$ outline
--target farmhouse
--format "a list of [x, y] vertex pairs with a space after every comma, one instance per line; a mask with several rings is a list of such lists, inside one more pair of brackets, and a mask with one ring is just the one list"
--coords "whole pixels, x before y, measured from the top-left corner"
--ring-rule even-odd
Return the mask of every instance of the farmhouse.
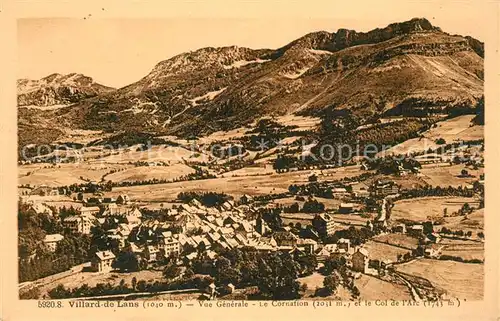
[[349, 239], [346, 239], [342, 238], [337, 241], [337, 248], [346, 252], [347, 253], [348, 253], [350, 249], [350, 245], [351, 243]]
[[306, 254], [314, 254], [318, 247], [318, 243], [315, 241], [311, 239], [305, 239], [299, 238], [297, 242], [297, 247], [298, 247], [303, 250]]
[[352, 269], [355, 271], [365, 273], [368, 269], [368, 265], [369, 261], [368, 256], [369, 258], [369, 254], [367, 250], [362, 248], [359, 248], [352, 256], [351, 260], [352, 264]]
[[341, 203], [339, 207], [339, 213], [345, 214], [352, 213], [354, 211], [355, 205], [352, 203]]
[[115, 258], [115, 255], [110, 251], [102, 251], [95, 253], [95, 254], [91, 261], [91, 266], [93, 271], [98, 272], [110, 272], [112, 269], [112, 264]]
[[125, 205], [130, 203], [130, 199], [128, 195], [124, 194], [122, 194], [118, 196], [116, 200], [116, 203], [121, 205]]
[[49, 187], [46, 185], [40, 185], [40, 186], [33, 189], [30, 193], [30, 195], [47, 196], [55, 196], [59, 195], [59, 194], [58, 190], [51, 187]]
[[240, 203], [243, 204], [247, 204], [252, 202], [253, 201], [253, 197], [250, 196], [246, 194], [244, 194], [240, 199]]
[[424, 250], [424, 256], [427, 257], [435, 257], [439, 255], [439, 251], [436, 250], [430, 247]]
[[408, 233], [414, 235], [419, 235], [423, 234], [424, 229], [423, 225], [413, 225], [408, 229]]
[[44, 241], [43, 241], [47, 248], [50, 252], [55, 252], [57, 247], [57, 243], [63, 240], [64, 238], [65, 237], [60, 234], [50, 234], [45, 236]]
[[395, 226], [392, 229], [393, 232], [396, 233], [400, 233], [405, 234], [406, 232], [406, 225], [404, 224], [399, 224]]
[[388, 180], [378, 180], [374, 183], [373, 188], [373, 194], [377, 196], [384, 196], [391, 195], [399, 193], [399, 189], [398, 185], [395, 184], [395, 182]]
[[334, 198], [340, 198], [348, 195], [347, 189], [342, 187], [336, 187], [332, 189], [332, 191]]

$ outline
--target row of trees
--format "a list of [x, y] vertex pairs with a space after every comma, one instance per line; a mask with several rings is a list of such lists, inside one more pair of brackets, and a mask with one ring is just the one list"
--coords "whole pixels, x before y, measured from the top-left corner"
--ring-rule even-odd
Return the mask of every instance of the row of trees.
[[421, 188], [406, 190], [401, 193], [398, 197], [394, 198], [394, 201], [403, 199], [416, 198], [431, 196], [451, 196], [470, 197], [474, 197], [474, 190], [465, 188], [461, 186], [455, 187], [450, 186], [448, 187], [444, 187], [438, 186], [434, 187], [432, 186], [426, 185]]
[[187, 192], [182, 192], [178, 194], [177, 199], [185, 203], [188, 203], [195, 199], [207, 207], [211, 207], [220, 206], [225, 202], [232, 199], [232, 197], [224, 193], [210, 192], [196, 192], [191, 191]]
[[289, 206], [283, 208], [283, 212], [286, 213], [296, 213], [300, 212], [307, 213], [321, 213], [325, 211], [325, 207], [324, 203], [320, 202], [315, 199], [311, 198], [304, 202], [304, 203], [301, 209], [299, 205], [297, 202], [294, 203]]

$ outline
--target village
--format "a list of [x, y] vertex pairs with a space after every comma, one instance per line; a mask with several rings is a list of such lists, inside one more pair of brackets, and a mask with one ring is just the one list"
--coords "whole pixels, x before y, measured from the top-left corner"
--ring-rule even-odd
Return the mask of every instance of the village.
[[[307, 184], [290, 186], [289, 192], [277, 196], [261, 197], [244, 194], [237, 199], [216, 193], [193, 193], [178, 203], [164, 204], [157, 211], [142, 207], [141, 203], [125, 194], [111, 196], [106, 192], [80, 193], [68, 214], [68, 208], [51, 206], [41, 200], [59, 196], [59, 189], [42, 185], [19, 197], [29, 213], [51, 216], [69, 234], [91, 236], [99, 245], [86, 267], [76, 271], [82, 275], [82, 280], [97, 274], [104, 275], [118, 272], [133, 273], [142, 270], [161, 270], [168, 266], [176, 266], [173, 278], [181, 278], [197, 260], [207, 259], [212, 264], [217, 261], [219, 254], [232, 249], [248, 249], [262, 253], [288, 253], [292, 258], [310, 257], [315, 263], [308, 273], [318, 274], [334, 262], [342, 262], [346, 268], [339, 284], [346, 286], [351, 282], [349, 299], [358, 298], [361, 294], [358, 288], [352, 292], [354, 281], [365, 275], [387, 282], [406, 286], [412, 300], [433, 300], [446, 297], [444, 293], [395, 268], [420, 258], [438, 260], [443, 254], [442, 238], [482, 241], [485, 236], [480, 232], [473, 237], [471, 232], [459, 232], [433, 226], [433, 220], [409, 221], [405, 223], [391, 218], [395, 200], [406, 192], [393, 179], [375, 179], [369, 184], [357, 181], [356, 177], [339, 181], [318, 183], [316, 175], [312, 173]], [[212, 282], [202, 292], [208, 299], [243, 291], [231, 283], [219, 284]], [[56, 253], [65, 236], [58, 234], [45, 234], [43, 241], [46, 251]], [[326, 208], [311, 195], [319, 194], [311, 189], [329, 189], [335, 206]], [[385, 255], [376, 247], [384, 243], [388, 246], [398, 246], [398, 254]], [[474, 196], [483, 182], [459, 190], [461, 195]], [[298, 200], [290, 205], [275, 203], [274, 198]], [[105, 186], [94, 183], [90, 190], [105, 190]], [[400, 239], [410, 247], [393, 243], [391, 239]], [[402, 167], [398, 177], [410, 175]], [[20, 284], [25, 290], [31, 288], [29, 283]], [[360, 178], [371, 177], [365, 173]], [[437, 191], [427, 191], [430, 196]]]
[[[19, 293], [22, 298], [41, 299], [95, 298], [216, 299], [294, 300], [299, 299], [358, 300], [397, 299], [417, 302], [457, 297], [478, 300], [483, 296], [484, 260], [484, 144], [482, 126], [471, 126], [472, 115], [446, 119], [437, 118], [435, 123], [424, 128], [419, 137], [410, 139], [369, 157], [353, 156], [342, 163], [315, 161], [310, 157], [318, 146], [297, 133], [308, 133], [318, 125], [318, 120], [302, 117], [280, 120], [298, 127], [293, 130], [266, 119], [256, 123], [255, 129], [242, 129], [195, 139], [167, 138], [154, 145], [142, 143], [113, 150], [93, 145], [73, 150], [81, 154], [78, 158], [54, 152], [19, 161]], [[260, 138], [277, 143], [262, 151], [253, 143]]]

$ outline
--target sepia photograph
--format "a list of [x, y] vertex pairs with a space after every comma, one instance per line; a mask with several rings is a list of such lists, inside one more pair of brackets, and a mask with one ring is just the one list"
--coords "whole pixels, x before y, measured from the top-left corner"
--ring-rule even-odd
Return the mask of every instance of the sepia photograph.
[[484, 33], [474, 25], [429, 16], [391, 15], [390, 11], [374, 20], [338, 19], [279, 19], [137, 18], [51, 17], [17, 18], [17, 293], [19, 300], [36, 300], [48, 306], [92, 307], [109, 301], [120, 307], [140, 307], [143, 301], [165, 301], [164, 305], [185, 301], [212, 301], [219, 306], [243, 307], [254, 301], [268, 301], [275, 307], [341, 304], [363, 300], [387, 305], [388, 300], [401, 301], [403, 306], [484, 301], [485, 292], [485, 45]]

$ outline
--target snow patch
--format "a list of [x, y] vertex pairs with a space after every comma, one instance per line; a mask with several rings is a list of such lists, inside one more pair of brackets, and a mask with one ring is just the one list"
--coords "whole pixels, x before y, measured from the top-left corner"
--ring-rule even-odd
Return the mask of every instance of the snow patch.
[[324, 50], [313, 49], [309, 49], [308, 51], [313, 54], [324, 55], [329, 55], [333, 54], [332, 52]]
[[220, 94], [228, 88], [226, 87], [216, 91], [212, 91], [205, 94], [201, 96], [196, 97], [188, 100], [192, 105], [193, 106], [197, 106], [199, 101], [212, 100], [218, 95]]
[[40, 110], [55, 110], [72, 106], [72, 104], [60, 104], [60, 105], [42, 106], [31, 105], [25, 106], [19, 106], [19, 108], [33, 109]]
[[229, 65], [223, 65], [223, 68], [226, 69], [239, 68], [249, 64], [259, 63], [260, 64], [271, 61], [270, 59], [257, 59], [255, 60], [249, 61], [245, 60], [235, 61], [233, 64]]
[[303, 68], [298, 70], [294, 73], [289, 73], [283, 74], [283, 76], [289, 79], [296, 79], [303, 75], [306, 72], [310, 69], [309, 67], [305, 67]]
[[139, 99], [137, 97], [130, 101], [135, 104], [130, 108], [123, 110], [123, 112], [131, 111], [134, 115], [137, 114], [147, 111], [148, 106], [149, 107], [153, 107], [153, 111], [149, 114], [154, 114], [158, 109], [158, 107], [157, 102], [143, 102]]

